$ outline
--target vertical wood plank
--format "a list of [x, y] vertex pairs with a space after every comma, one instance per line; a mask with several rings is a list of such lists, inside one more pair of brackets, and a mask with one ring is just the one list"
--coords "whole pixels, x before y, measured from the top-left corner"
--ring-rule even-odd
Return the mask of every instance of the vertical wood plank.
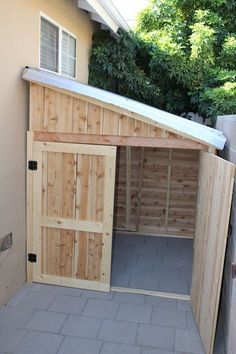
[[140, 148], [140, 153], [139, 168], [138, 193], [138, 198], [137, 213], [136, 230], [137, 231], [139, 231], [140, 215], [141, 202], [142, 196], [142, 188], [143, 176], [143, 172], [144, 154], [144, 147]]
[[41, 278], [41, 268], [42, 270], [41, 261], [41, 251], [42, 253], [41, 246], [42, 239], [41, 230], [41, 202], [42, 196], [41, 192], [42, 180], [42, 155], [41, 151], [33, 151], [33, 158], [38, 162], [38, 167], [36, 171], [34, 171], [33, 182], [33, 246], [34, 252], [37, 256], [37, 262], [33, 264], [33, 280]]
[[69, 96], [70, 95], [61, 94], [59, 104], [58, 124], [57, 125], [57, 132], [68, 133], [72, 133], [72, 124], [73, 104], [73, 97]]
[[114, 150], [114, 156], [105, 156], [105, 166], [104, 197], [103, 206], [104, 210], [103, 215], [103, 225], [102, 248], [101, 275], [101, 281], [104, 283], [110, 284], [111, 274], [111, 265], [112, 243], [113, 221], [114, 195], [115, 181], [116, 154], [116, 150]]
[[[88, 218], [89, 194], [89, 177], [90, 159], [90, 155], [78, 155], [77, 170], [77, 176], [76, 199], [76, 219], [85, 220], [89, 219]], [[76, 232], [75, 255], [75, 278], [86, 279], [87, 275], [88, 249], [88, 236], [86, 232]]]
[[61, 94], [59, 92], [52, 90], [48, 88], [45, 88], [45, 92], [44, 117], [44, 125], [43, 129], [44, 131], [53, 132], [58, 132], [59, 122], [59, 110]]
[[[75, 199], [76, 177], [76, 156], [72, 154], [62, 154], [62, 174], [63, 172], [62, 181], [62, 217], [71, 219], [75, 218]], [[74, 242], [74, 238], [75, 232], [70, 230], [61, 230], [60, 237], [60, 275], [70, 277], [72, 276], [73, 252]]]
[[103, 111], [102, 107], [89, 103], [88, 106], [87, 125], [87, 130], [88, 134], [102, 134], [102, 125], [103, 115]]
[[[48, 201], [47, 197], [48, 185], [48, 166], [47, 161], [48, 153], [46, 152], [42, 152], [42, 216], [47, 216], [48, 214]], [[45, 228], [42, 228], [42, 244], [41, 242], [42, 248], [42, 258], [41, 256], [42, 262], [42, 274], [46, 274], [47, 264], [46, 256], [47, 254], [47, 228], [43, 227]]]
[[171, 179], [172, 161], [172, 149], [169, 149], [169, 153], [168, 168], [167, 184], [166, 193], [166, 203], [165, 220], [165, 233], [168, 233], [168, 221], [169, 215], [170, 197]]
[[104, 109], [103, 125], [102, 134], [105, 135], [118, 135], [119, 133], [119, 114], [110, 110], [106, 109]]
[[73, 105], [73, 133], [76, 133], [83, 134], [87, 133], [87, 121], [88, 107], [88, 103], [85, 101], [77, 99], [74, 98]]
[[134, 136], [135, 124], [135, 120], [131, 118], [121, 114], [119, 118], [119, 135], [128, 136]]
[[131, 161], [131, 147], [126, 147], [126, 228], [129, 229], [130, 225], [130, 221], [131, 205], [130, 207], [131, 201]]
[[[33, 215], [33, 171], [29, 170], [27, 165], [27, 253], [33, 253], [33, 224], [34, 222]], [[28, 161], [33, 159], [33, 133], [31, 132], [27, 132], [27, 163], [28, 165]], [[27, 280], [28, 282], [32, 282], [33, 278], [33, 264], [29, 262], [27, 262]]]
[[30, 83], [30, 115], [30, 119], [29, 130], [32, 131], [43, 131], [44, 113], [44, 96], [45, 88], [42, 86], [32, 83]]
[[[48, 155], [48, 216], [61, 217], [62, 213], [62, 197], [61, 193], [62, 189], [62, 153], [51, 153], [51, 151]], [[47, 231], [47, 274], [60, 276], [60, 230], [58, 229], [49, 228]]]

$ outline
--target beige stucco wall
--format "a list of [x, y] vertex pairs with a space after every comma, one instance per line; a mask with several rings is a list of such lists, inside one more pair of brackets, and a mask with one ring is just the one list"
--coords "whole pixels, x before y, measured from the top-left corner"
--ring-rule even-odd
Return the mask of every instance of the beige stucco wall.
[[88, 61], [93, 27], [86, 13], [78, 9], [76, 0], [12, 0], [10, 1], [0, 1], [0, 123], [0, 238], [9, 232], [13, 232], [13, 246], [10, 250], [0, 253], [0, 306], [25, 282], [25, 256], [26, 237], [25, 196], [26, 137], [26, 133], [28, 125], [28, 84], [21, 79], [22, 70], [24, 66], [39, 67], [39, 18], [40, 11], [42, 11], [61, 25], [76, 35], [78, 39], [77, 56], [78, 60], [77, 71], [77, 80], [87, 83], [88, 71]]

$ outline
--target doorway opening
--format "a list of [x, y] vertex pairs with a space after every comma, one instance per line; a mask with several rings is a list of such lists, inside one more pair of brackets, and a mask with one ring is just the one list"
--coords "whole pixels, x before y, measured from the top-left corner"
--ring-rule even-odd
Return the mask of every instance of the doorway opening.
[[193, 240], [195, 221], [198, 178], [199, 153], [196, 151], [158, 148], [128, 147], [119, 147], [117, 153], [115, 192], [114, 221], [112, 264], [112, 286], [140, 292], [154, 292], [169, 296], [188, 298], [191, 291], [191, 286], [193, 262]]

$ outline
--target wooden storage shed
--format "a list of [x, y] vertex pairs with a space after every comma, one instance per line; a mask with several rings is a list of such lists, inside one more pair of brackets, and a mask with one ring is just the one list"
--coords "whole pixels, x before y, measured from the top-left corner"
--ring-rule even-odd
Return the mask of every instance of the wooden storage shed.
[[[28, 172], [27, 177], [27, 216], [28, 280], [37, 282], [78, 287], [106, 291], [110, 290], [113, 229], [153, 235], [194, 239], [194, 255], [191, 300], [194, 313], [207, 354], [211, 354], [213, 349], [219, 302], [233, 184], [235, 170], [234, 165], [216, 156], [215, 151], [224, 147], [225, 139], [221, 132], [117, 95], [46, 72], [26, 67], [22, 77], [30, 82], [30, 117], [27, 153]], [[167, 295], [178, 298], [176, 294]]]

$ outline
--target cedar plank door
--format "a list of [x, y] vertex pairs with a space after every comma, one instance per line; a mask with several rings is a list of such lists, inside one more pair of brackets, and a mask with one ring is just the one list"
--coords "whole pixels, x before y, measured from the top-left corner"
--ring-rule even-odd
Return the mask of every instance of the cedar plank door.
[[110, 290], [113, 211], [116, 152], [117, 147], [75, 144], [33, 142], [32, 158], [37, 161], [38, 167], [36, 171], [32, 171], [32, 186], [33, 190], [32, 201], [33, 210], [32, 214], [33, 222], [32, 228], [33, 240], [32, 248], [37, 257], [37, 262], [33, 264], [33, 281], [52, 284], [106, 291]]
[[221, 287], [226, 245], [231, 203], [232, 197], [235, 168], [233, 164], [214, 155], [203, 152], [200, 158], [200, 164], [197, 212], [196, 219], [196, 229], [194, 243], [194, 257], [192, 287], [191, 299], [193, 310], [206, 353], [207, 354], [212, 354], [213, 350], [217, 320]]

